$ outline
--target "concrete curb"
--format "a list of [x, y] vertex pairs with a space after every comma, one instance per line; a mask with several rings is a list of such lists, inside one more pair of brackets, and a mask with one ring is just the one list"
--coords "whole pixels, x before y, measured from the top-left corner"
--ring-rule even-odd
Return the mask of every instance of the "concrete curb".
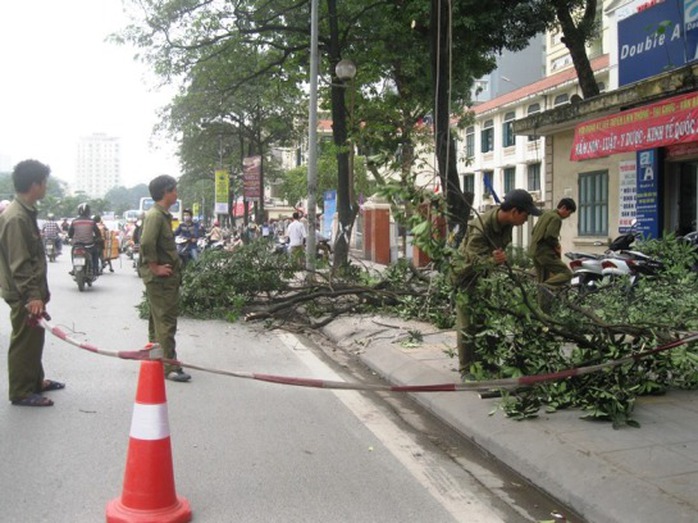
[[[541, 413], [539, 418], [518, 422], [507, 418], [500, 412], [490, 415], [499, 400], [482, 400], [473, 392], [450, 393], [420, 393], [411, 395], [424, 407], [530, 482], [572, 508], [589, 521], [626, 523], [630, 521], [655, 521], [692, 522], [698, 519], [697, 507], [631, 473], [634, 466], [624, 467], [618, 452], [597, 452], [592, 440], [599, 437], [617, 441], [620, 449], [642, 450], [643, 441], [632, 441], [624, 448], [623, 440], [634, 439], [643, 429], [623, 428], [615, 431], [609, 423], [588, 422], [581, 420], [579, 411], [562, 411], [552, 414]], [[392, 343], [389, 335], [380, 340], [370, 336], [382, 330], [374, 323], [354, 317], [335, 321], [324, 329], [326, 335], [344, 349], [357, 353], [360, 360], [391, 383], [397, 385], [453, 382], [457, 377], [454, 373], [431, 366], [412, 356], [409, 351]], [[442, 350], [434, 346], [434, 358], [447, 359]], [[393, 324], [401, 321], [390, 318], [384, 321]], [[433, 327], [423, 325], [422, 331], [432, 331]], [[351, 339], [362, 342], [351, 345]]]

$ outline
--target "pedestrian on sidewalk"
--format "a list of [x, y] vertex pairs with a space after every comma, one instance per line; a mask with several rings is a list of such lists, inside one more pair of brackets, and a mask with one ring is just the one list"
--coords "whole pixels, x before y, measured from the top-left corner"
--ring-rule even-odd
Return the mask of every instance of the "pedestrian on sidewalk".
[[47, 264], [40, 232], [38, 227], [36, 203], [45, 197], [50, 168], [37, 160], [25, 160], [15, 166], [12, 175], [16, 195], [14, 200], [0, 215], [0, 285], [3, 297], [10, 307], [12, 330], [8, 353], [9, 398], [13, 405], [37, 407], [53, 406], [53, 401], [43, 395], [43, 393], [64, 388], [66, 384], [45, 379], [42, 358], [46, 331], [35, 322], [46, 312], [46, 305], [51, 298], [47, 278]]
[[538, 296], [538, 303], [545, 312], [550, 308], [550, 292], [546, 288], [558, 288], [568, 283], [572, 277], [572, 272], [561, 259], [560, 233], [563, 220], [567, 218], [576, 211], [576, 202], [571, 198], [562, 198], [559, 202], [556, 209], [544, 212], [533, 228], [528, 254], [532, 257], [539, 287]]
[[507, 193], [501, 205], [476, 217], [469, 222], [466, 235], [451, 263], [450, 269], [452, 282], [457, 289], [456, 302], [456, 315], [457, 345], [459, 360], [459, 371], [464, 378], [470, 371], [470, 366], [479, 359], [475, 349], [475, 335], [486, 326], [483, 316], [471, 313], [472, 305], [482, 298], [476, 291], [478, 279], [482, 276], [486, 276], [489, 270], [495, 266], [505, 264], [507, 260], [505, 249], [511, 243], [513, 227], [523, 225], [531, 215], [539, 216], [543, 213], [534, 203], [530, 194], [522, 189], [515, 189]]
[[[172, 227], [172, 216], [169, 212], [170, 208], [178, 199], [176, 179], [168, 175], [161, 175], [150, 181], [149, 188], [150, 194], [155, 203], [145, 214], [140, 239], [140, 258], [139, 273], [146, 287], [146, 295], [149, 308], [149, 341], [159, 343], [166, 359], [176, 360], [176, 341], [177, 321], [179, 310], [179, 292], [182, 274], [182, 263], [178, 255]], [[186, 382], [192, 377], [176, 364], [164, 363], [165, 376], [172, 381]]]
[[307, 235], [304, 224], [300, 220], [300, 215], [297, 211], [292, 214], [293, 221], [289, 225], [287, 229], [287, 235], [289, 239], [289, 253], [295, 265], [299, 267], [303, 266], [303, 251]]

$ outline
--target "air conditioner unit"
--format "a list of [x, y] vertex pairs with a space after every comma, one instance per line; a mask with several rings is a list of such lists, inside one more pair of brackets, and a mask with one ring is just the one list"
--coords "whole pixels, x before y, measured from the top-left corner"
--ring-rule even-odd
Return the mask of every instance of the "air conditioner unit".
[[529, 191], [530, 195], [532, 196], [533, 200], [537, 202], [542, 200], [541, 193], [540, 189], [536, 191]]

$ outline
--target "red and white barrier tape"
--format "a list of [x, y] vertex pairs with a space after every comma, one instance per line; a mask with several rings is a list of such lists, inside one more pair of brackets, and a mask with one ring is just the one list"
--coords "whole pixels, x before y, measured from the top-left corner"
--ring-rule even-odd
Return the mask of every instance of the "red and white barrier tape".
[[698, 332], [669, 343], [633, 355], [599, 364], [562, 370], [556, 372], [510, 378], [477, 381], [473, 382], [394, 386], [345, 382], [319, 379], [294, 377], [238, 371], [228, 371], [204, 367], [175, 360], [163, 358], [162, 349], [156, 344], [147, 344], [143, 350], [127, 351], [106, 351], [89, 344], [72, 339], [60, 328], [52, 326], [45, 318], [41, 318], [37, 323], [53, 335], [79, 348], [103, 355], [134, 360], [161, 360], [166, 363], [210, 373], [233, 377], [301, 387], [347, 390], [360, 390], [382, 392], [439, 392], [476, 391], [486, 389], [511, 389], [593, 373], [606, 368], [614, 367], [635, 361], [698, 340]]

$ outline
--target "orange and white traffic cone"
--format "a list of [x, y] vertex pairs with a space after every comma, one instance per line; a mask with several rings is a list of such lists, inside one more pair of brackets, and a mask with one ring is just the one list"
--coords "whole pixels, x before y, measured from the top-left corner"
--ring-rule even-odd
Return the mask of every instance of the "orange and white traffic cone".
[[106, 509], [106, 519], [108, 523], [186, 523], [191, 521], [192, 513], [188, 501], [176, 495], [172, 459], [169, 424], [165, 391], [164, 371], [162, 361], [142, 361], [140, 370], [138, 386], [132, 419], [123, 489], [121, 497], [109, 502]]

